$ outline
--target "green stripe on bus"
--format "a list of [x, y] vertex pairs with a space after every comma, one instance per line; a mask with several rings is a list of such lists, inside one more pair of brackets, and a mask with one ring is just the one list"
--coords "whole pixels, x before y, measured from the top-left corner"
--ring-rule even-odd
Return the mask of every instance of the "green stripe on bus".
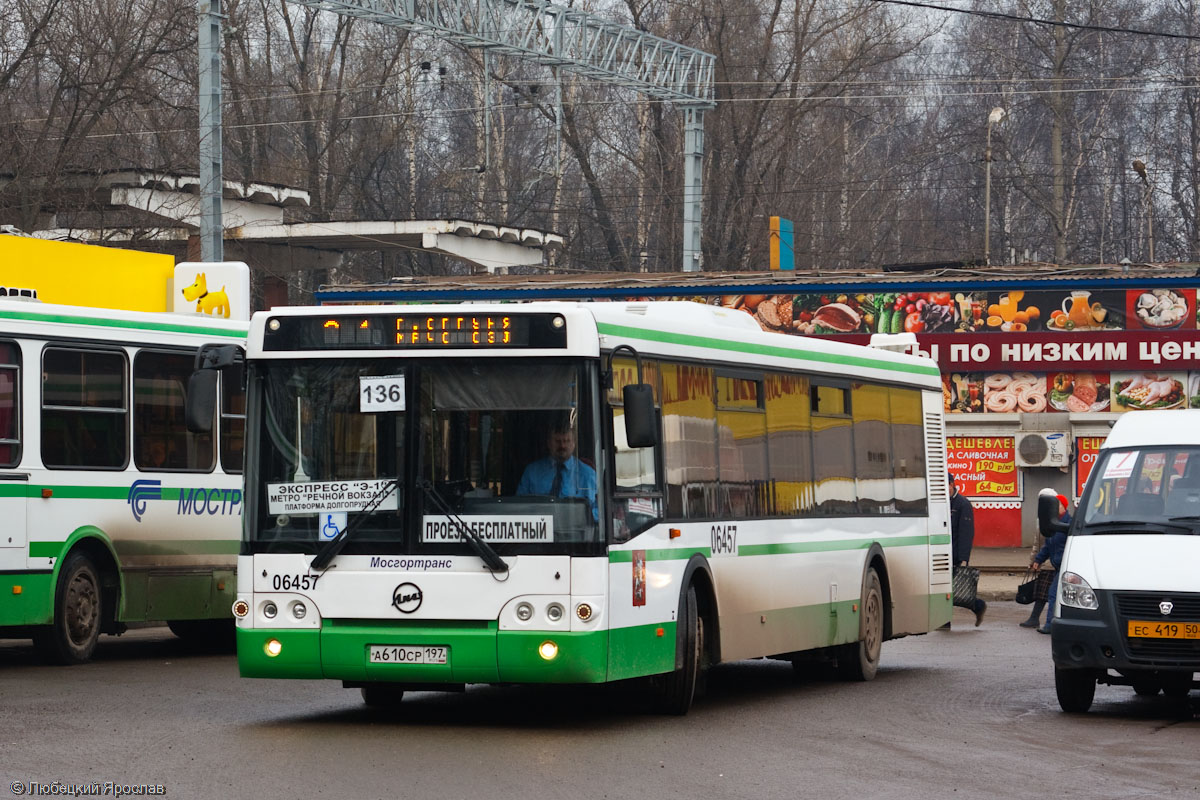
[[877, 542], [885, 548], [912, 546], [927, 546], [930, 538], [926, 536], [911, 536], [899, 538], [881, 538], [876, 540], [866, 539], [808, 542], [776, 543], [756, 545], [742, 545], [738, 547], [738, 556], [753, 556], [865, 549]]
[[[121, 540], [113, 542], [113, 546], [120, 556], [173, 555], [237, 555], [240, 547], [240, 539], [233, 538], [220, 540], [162, 539], [129, 541]], [[59, 556], [64, 546], [63, 541], [30, 541], [29, 546], [29, 554], [31, 558], [51, 558]]]
[[[127, 500], [130, 489], [130, 485], [110, 486], [83, 486], [0, 484], [0, 498], [42, 498], [44, 490], [50, 490], [54, 499], [108, 499]], [[184, 492], [203, 491], [241, 491], [240, 487], [161, 487], [161, 497], [147, 499], [178, 501]]]
[[703, 337], [602, 323], [598, 323], [598, 329], [601, 334], [623, 336], [629, 338], [673, 344], [704, 347], [720, 350], [846, 366], [864, 367], [929, 376], [940, 376], [939, 368], [935, 366], [889, 362], [864, 357], [802, 351], [777, 346], [746, 343], [707, 337]]
[[[711, 548], [658, 549], [646, 551], [646, 559], [651, 561], [684, 560], [690, 559], [695, 554], [699, 554], [707, 558], [711, 558]], [[609, 563], [623, 563], [632, 562], [634, 551], [630, 550], [609, 552]]]
[[[814, 552], [825, 552], [864, 549], [877, 542], [885, 548], [946, 544], [950, 542], [950, 536], [941, 534], [932, 536], [910, 536], [895, 538], [864, 539], [743, 545], [738, 548], [737, 556], [754, 556]], [[646, 549], [646, 560], [651, 561], [686, 560], [696, 553], [711, 559], [711, 548]], [[610, 551], [609, 563], [632, 563], [633, 550]]]
[[145, 322], [139, 321], [106, 319], [101, 317], [89, 317], [31, 311], [7, 311], [0, 313], [0, 318], [26, 320], [30, 321], [112, 328], [209, 335], [244, 339], [247, 335], [246, 330], [216, 328], [190, 323]]

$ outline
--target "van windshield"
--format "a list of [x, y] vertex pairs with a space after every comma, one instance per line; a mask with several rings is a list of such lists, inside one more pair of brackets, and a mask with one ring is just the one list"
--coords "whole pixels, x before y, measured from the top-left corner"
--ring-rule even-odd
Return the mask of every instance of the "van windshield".
[[1170, 446], [1149, 447], [1107, 450], [1103, 452], [1093, 471], [1080, 504], [1083, 514], [1081, 532], [1100, 532], [1086, 530], [1092, 526], [1102, 527], [1110, 523], [1131, 523], [1175, 529], [1181, 526], [1200, 531], [1200, 447]]

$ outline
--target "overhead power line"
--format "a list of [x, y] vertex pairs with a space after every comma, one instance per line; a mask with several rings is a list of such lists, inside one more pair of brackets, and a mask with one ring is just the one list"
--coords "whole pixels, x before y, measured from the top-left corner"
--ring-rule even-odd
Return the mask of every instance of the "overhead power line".
[[1119, 33], [1196, 41], [1200, 40], [1199, 35], [1173, 33], [1125, 27], [1107, 26], [1052, 20], [1005, 13], [953, 7], [911, 0], [872, 0], [879, 3], [928, 9], [1008, 21], [1099, 32]]

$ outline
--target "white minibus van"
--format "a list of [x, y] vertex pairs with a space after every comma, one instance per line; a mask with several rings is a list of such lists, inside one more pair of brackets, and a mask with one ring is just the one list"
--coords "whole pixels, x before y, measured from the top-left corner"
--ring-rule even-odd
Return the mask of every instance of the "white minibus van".
[[[1115, 424], [1100, 453], [1071, 522], [1059, 576], [1057, 606], [1051, 629], [1057, 696], [1064, 712], [1085, 712], [1091, 707], [1097, 683], [1131, 686], [1138, 695], [1185, 697], [1197, 684], [1193, 677], [1200, 668], [1200, 410], [1126, 412]], [[1039, 526], [1044, 537], [1062, 529], [1055, 496], [1039, 497]]]

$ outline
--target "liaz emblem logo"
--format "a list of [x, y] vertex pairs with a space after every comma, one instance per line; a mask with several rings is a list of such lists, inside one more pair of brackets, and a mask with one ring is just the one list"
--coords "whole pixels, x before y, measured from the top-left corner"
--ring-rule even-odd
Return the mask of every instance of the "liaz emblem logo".
[[422, 603], [423, 594], [418, 586], [410, 582], [406, 582], [397, 586], [393, 593], [392, 604], [400, 613], [411, 614], [418, 610]]
[[135, 520], [139, 522], [146, 510], [147, 501], [162, 499], [161, 480], [138, 480], [131, 485], [127, 496], [127, 502], [130, 506]]
[[1165, 600], [1160, 602], [1159, 607], [1160, 613], [1165, 616], [1171, 614], [1173, 610], [1173, 602], [1169, 600]]

